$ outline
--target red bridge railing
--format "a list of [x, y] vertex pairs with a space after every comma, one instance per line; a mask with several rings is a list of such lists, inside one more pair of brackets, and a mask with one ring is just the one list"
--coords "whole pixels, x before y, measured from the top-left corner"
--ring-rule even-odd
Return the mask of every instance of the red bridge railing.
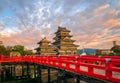
[[78, 73], [87, 75], [98, 78], [111, 81], [115, 82], [120, 83], [120, 57], [118, 56], [100, 56], [102, 57], [96, 56], [14, 56], [8, 57], [0, 56], [0, 60], [1, 64], [3, 62], [30, 62], [40, 64], [49, 65], [47, 66], [57, 67], [63, 69], [70, 70], [68, 71], [76, 72]]

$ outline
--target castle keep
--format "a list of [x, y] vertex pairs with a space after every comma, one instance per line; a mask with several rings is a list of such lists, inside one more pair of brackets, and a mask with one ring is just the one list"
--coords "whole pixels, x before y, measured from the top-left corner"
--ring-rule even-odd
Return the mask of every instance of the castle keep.
[[58, 29], [55, 33], [56, 36], [52, 39], [56, 40], [50, 45], [49, 46], [50, 41], [49, 41], [45, 38], [41, 40], [38, 44], [39, 44], [39, 47], [36, 49], [38, 54], [76, 54], [77, 52], [77, 47], [79, 46], [74, 44], [75, 40], [72, 40], [71, 38], [72, 36], [70, 34], [70, 30], [69, 30], [64, 27], [58, 27]]

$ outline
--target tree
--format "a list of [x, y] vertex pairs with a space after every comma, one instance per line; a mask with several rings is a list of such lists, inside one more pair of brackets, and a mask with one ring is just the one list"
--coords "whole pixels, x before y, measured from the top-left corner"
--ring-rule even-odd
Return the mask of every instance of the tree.
[[34, 54], [32, 50], [25, 50], [25, 55], [33, 55]]
[[25, 54], [24, 50], [24, 46], [20, 45], [16, 45], [13, 47], [13, 51], [19, 52], [22, 56], [23, 55]]
[[6, 49], [6, 54], [9, 55], [10, 55], [11, 51], [12, 53], [12, 48], [14, 47], [10, 46], [7, 46]]
[[0, 41], [0, 54], [7, 55], [9, 56], [12, 49], [12, 47], [10, 46], [4, 47], [6, 46], [4, 46], [2, 41]]
[[4, 42], [0, 41], [0, 45], [3, 45], [3, 43]]
[[7, 55], [7, 51], [4, 45], [0, 45], [0, 54], [5, 55]]
[[102, 55], [101, 50], [97, 49], [96, 51], [96, 55], [101, 56]]
[[116, 54], [114, 55], [120, 55], [120, 46], [118, 45], [116, 45], [112, 47], [111, 50], [112, 51]]

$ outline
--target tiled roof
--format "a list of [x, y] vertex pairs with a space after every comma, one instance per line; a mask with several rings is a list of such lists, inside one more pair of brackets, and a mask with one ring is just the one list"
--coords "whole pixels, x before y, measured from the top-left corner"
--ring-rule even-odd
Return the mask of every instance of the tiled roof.
[[39, 44], [43, 42], [44, 42], [50, 43], [50, 41], [48, 41], [46, 37], [44, 38], [39, 42], [37, 43]]

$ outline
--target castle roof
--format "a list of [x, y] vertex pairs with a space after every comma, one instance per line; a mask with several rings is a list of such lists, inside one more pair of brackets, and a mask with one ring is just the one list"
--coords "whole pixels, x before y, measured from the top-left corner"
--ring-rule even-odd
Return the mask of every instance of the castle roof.
[[58, 44], [55, 46], [66, 46], [70, 47], [73, 46], [78, 47], [78, 45], [72, 44]]
[[62, 27], [58, 26], [58, 29], [56, 33], [55, 31], [55, 34], [60, 31], [69, 32], [71, 31], [65, 28], [67, 27]]
[[41, 48], [38, 47], [33, 50], [39, 50]]
[[50, 41], [48, 41], [46, 37], [44, 38], [39, 42], [37, 44], [44, 43], [47, 42], [45, 43], [50, 43]]
[[55, 46], [51, 45], [47, 46], [41, 46], [38, 48], [57, 48]]
[[52, 45], [47, 45], [49, 46], [41, 46], [37, 48], [34, 49], [37, 50], [38, 50], [42, 48], [56, 48], [56, 47]]

